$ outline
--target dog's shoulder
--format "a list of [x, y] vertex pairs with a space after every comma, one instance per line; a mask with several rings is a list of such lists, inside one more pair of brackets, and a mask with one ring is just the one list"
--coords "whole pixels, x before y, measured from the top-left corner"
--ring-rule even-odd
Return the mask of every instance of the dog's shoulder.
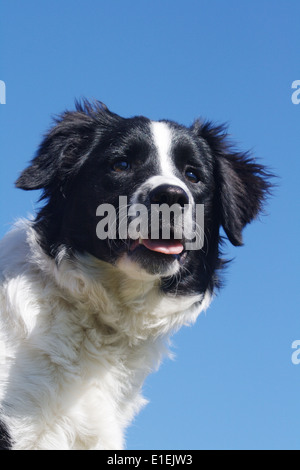
[[21, 219], [16, 222], [12, 228], [4, 237], [0, 242], [0, 281], [2, 285], [3, 281], [19, 275], [28, 266], [27, 262], [30, 249], [28, 242], [28, 237], [33, 236], [33, 231], [30, 220]]

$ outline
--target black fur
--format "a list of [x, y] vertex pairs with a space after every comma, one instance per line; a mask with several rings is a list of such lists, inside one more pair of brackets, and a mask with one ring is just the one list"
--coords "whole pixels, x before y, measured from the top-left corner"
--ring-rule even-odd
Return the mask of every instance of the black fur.
[[11, 443], [9, 434], [6, 427], [2, 421], [0, 419], [0, 450], [10, 450], [11, 448]]
[[[100, 203], [109, 203], [117, 207], [119, 195], [130, 195], [146, 180], [157, 173], [156, 152], [151, 139], [149, 120], [143, 117], [125, 119], [111, 112], [99, 101], [93, 105], [84, 100], [83, 104], [77, 103], [75, 112], [66, 112], [56, 119], [55, 125], [46, 136], [30, 166], [21, 175], [16, 183], [17, 187], [27, 190], [43, 189], [42, 199], [47, 202], [37, 215], [35, 227], [39, 234], [42, 247], [52, 257], [57, 257], [63, 246], [70, 257], [77, 251], [88, 252], [102, 260], [114, 263], [124, 251], [128, 251], [128, 244], [119, 239], [112, 245], [97, 238], [95, 228], [97, 224], [96, 209]], [[196, 121], [192, 127], [188, 128], [166, 120], [173, 131], [174, 140], [172, 152], [178, 178], [182, 178], [187, 164], [196, 167], [201, 177], [201, 185], [188, 184], [196, 203], [205, 204], [205, 244], [202, 250], [185, 253], [184, 266], [181, 275], [162, 280], [161, 288], [166, 293], [191, 294], [205, 292], [208, 287], [211, 291], [218, 286], [218, 272], [223, 265], [220, 254], [220, 229], [222, 225], [230, 242], [236, 246], [242, 245], [242, 230], [261, 210], [266, 196], [270, 189], [269, 176], [263, 166], [257, 164], [248, 153], [235, 152], [229, 142], [224, 127]], [[127, 173], [116, 174], [111, 171], [112, 163], [123, 158], [131, 161], [135, 170]], [[149, 252], [142, 246], [138, 255], [147, 258], [147, 265], [154, 270], [159, 255], [161, 264], [169, 262], [164, 256]]]

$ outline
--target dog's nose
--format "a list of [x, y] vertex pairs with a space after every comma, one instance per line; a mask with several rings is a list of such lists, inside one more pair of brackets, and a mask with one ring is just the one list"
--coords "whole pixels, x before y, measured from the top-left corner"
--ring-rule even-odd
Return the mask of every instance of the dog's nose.
[[165, 203], [170, 206], [174, 204], [179, 204], [183, 209], [185, 204], [189, 204], [189, 199], [188, 195], [184, 190], [184, 189], [178, 186], [168, 185], [170, 184], [164, 184], [157, 187], [150, 191], [149, 198], [151, 204], [158, 204], [160, 205]]

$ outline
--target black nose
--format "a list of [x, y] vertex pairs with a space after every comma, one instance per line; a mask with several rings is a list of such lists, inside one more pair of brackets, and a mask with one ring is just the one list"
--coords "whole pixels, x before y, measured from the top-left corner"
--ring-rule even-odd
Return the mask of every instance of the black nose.
[[187, 194], [184, 189], [178, 186], [168, 185], [170, 184], [164, 184], [157, 187], [150, 191], [149, 198], [151, 204], [158, 204], [160, 205], [165, 203], [170, 206], [174, 204], [179, 204], [183, 209], [185, 204], [189, 204], [189, 198]]

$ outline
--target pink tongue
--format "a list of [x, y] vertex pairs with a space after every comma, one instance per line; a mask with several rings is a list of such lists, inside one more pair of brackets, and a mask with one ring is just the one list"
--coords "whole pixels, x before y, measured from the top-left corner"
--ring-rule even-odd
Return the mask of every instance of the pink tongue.
[[148, 249], [152, 251], [170, 255], [172, 254], [174, 255], [182, 253], [184, 249], [184, 247], [180, 241], [173, 241], [171, 242], [167, 240], [163, 241], [164, 240], [156, 240], [143, 239], [142, 244]]

